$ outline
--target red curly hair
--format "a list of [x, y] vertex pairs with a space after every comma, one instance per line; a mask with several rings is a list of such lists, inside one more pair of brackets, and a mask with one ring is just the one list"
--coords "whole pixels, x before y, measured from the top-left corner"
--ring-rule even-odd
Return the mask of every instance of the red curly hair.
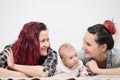
[[44, 30], [47, 30], [46, 25], [44, 23], [38, 22], [28, 22], [30, 23], [26, 23], [23, 27], [18, 37], [17, 41], [13, 44], [11, 48], [14, 54], [14, 59], [16, 64], [30, 65], [34, 65], [39, 64], [39, 59], [41, 55], [40, 56], [40, 51], [39, 47], [40, 49], [39, 40], [38, 36], [39, 38], [39, 33]]

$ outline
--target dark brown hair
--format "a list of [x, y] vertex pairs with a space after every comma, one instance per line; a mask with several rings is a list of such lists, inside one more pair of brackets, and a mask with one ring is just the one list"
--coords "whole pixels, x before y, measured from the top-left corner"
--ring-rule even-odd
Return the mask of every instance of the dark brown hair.
[[105, 20], [103, 24], [97, 24], [92, 26], [88, 28], [88, 32], [93, 33], [91, 34], [96, 34], [97, 35], [97, 39], [95, 40], [99, 45], [106, 44], [107, 44], [107, 50], [109, 50], [113, 48], [114, 44], [114, 40], [112, 36], [112, 35], [116, 33], [116, 29], [114, 23], [112, 21], [108, 20], [106, 20], [106, 22]]

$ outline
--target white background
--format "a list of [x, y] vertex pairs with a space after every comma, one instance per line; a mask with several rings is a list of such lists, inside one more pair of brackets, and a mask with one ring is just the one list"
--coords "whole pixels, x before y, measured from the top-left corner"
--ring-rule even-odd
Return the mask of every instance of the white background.
[[[49, 32], [49, 34], [51, 45], [52, 48], [57, 51], [60, 45], [66, 42], [69, 43], [71, 43], [76, 49], [77, 50], [81, 49], [83, 36], [89, 26], [91, 26], [97, 23], [102, 23], [105, 21], [103, 20], [109, 19], [114, 21], [118, 31], [119, 31], [118, 34], [120, 34], [120, 0], [0, 0], [0, 51], [2, 51], [5, 46], [5, 45], [13, 43], [16, 40], [19, 33], [23, 26], [26, 22], [34, 21], [38, 21], [43, 22], [47, 25]], [[120, 49], [120, 46], [119, 35], [117, 35], [117, 39], [116, 42], [115, 47]]]

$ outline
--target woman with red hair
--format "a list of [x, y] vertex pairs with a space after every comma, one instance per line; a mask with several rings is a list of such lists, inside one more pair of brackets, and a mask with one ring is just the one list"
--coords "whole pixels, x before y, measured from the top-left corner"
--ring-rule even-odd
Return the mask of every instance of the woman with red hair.
[[[57, 61], [57, 52], [50, 48], [50, 44], [49, 40], [48, 31], [45, 24], [40, 22], [29, 22], [24, 25], [23, 28], [20, 33], [16, 42], [9, 46], [5, 48], [5, 50], [1, 53], [0, 54], [0, 76], [11, 77], [11, 76], [16, 77], [42, 77], [53, 76], [56, 69]], [[8, 69], [5, 69], [6, 68]]]
[[120, 75], [120, 50], [113, 48], [114, 46], [114, 40], [112, 35], [116, 33], [116, 29], [114, 23], [112, 21], [108, 20], [107, 20], [102, 24], [97, 24], [90, 27], [88, 29], [83, 39], [83, 44], [82, 49], [83, 47], [84, 52], [79, 52], [78, 54], [80, 58], [81, 59], [82, 59], [88, 70], [91, 76], [91, 74], [109, 75]]

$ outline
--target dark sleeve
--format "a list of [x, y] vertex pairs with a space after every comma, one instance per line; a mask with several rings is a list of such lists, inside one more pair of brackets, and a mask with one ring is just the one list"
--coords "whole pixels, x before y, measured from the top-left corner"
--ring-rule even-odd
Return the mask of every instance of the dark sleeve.
[[48, 56], [43, 65], [44, 66], [44, 70], [48, 70], [49, 73], [48, 76], [53, 76], [56, 69], [57, 61], [57, 52], [51, 49], [49, 49], [48, 52]]
[[5, 68], [7, 67], [7, 58], [3, 53], [2, 51], [0, 54], [0, 67]]
[[8, 67], [7, 62], [7, 58], [5, 54], [3, 53], [5, 49], [10, 48], [12, 46], [10, 45], [6, 45], [4, 48], [4, 49], [0, 54], [0, 67], [5, 68], [7, 68]]

